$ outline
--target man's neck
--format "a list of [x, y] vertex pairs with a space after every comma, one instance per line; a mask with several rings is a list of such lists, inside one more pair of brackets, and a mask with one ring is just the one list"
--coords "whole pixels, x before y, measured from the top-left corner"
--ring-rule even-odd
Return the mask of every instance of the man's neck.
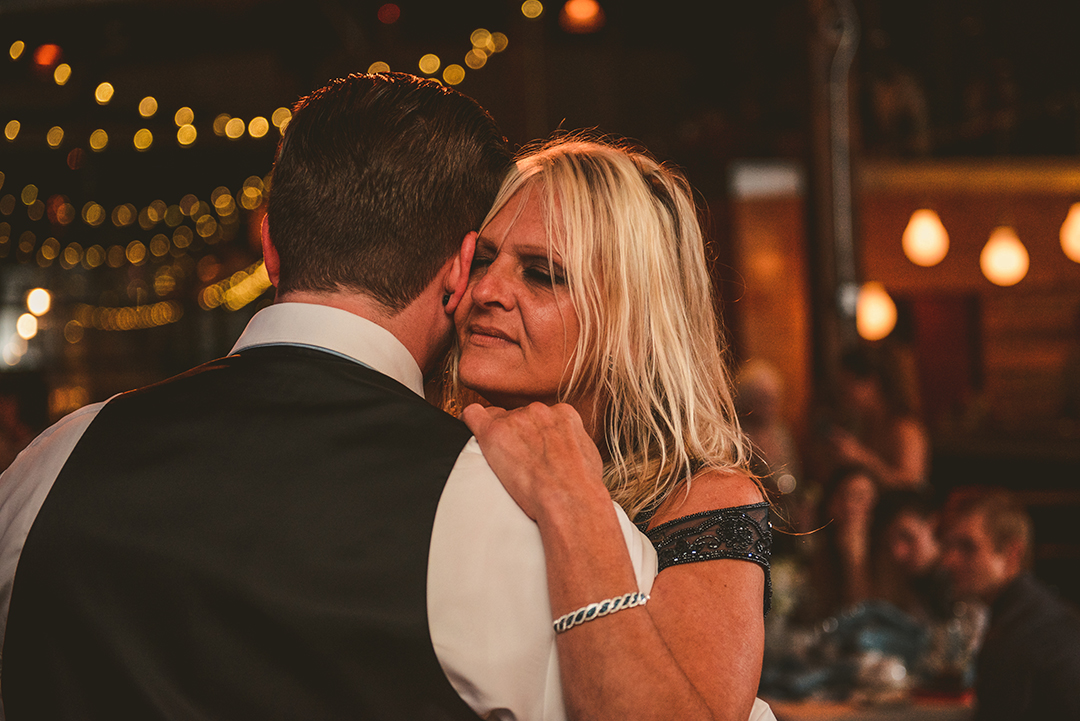
[[440, 353], [445, 351], [448, 341], [446, 329], [438, 326], [440, 319], [437, 313], [427, 308], [428, 303], [421, 302], [422, 298], [415, 301], [400, 312], [396, 312], [374, 298], [360, 292], [330, 292], [292, 291], [278, 294], [275, 303], [291, 302], [321, 305], [346, 311], [375, 323], [393, 334], [411, 354], [426, 377]]

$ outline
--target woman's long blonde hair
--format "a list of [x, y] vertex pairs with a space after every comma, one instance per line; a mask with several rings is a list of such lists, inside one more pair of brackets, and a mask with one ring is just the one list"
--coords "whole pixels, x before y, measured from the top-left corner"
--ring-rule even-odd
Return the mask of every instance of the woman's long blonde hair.
[[503, 184], [484, 225], [524, 188], [538, 197], [548, 237], [560, 246], [564, 273], [580, 326], [570, 379], [559, 395], [562, 401], [593, 396], [606, 440], [604, 481], [613, 498], [632, 519], [644, 511], [652, 511], [701, 469], [747, 469], [749, 453], [734, 410], [726, 351], [705, 259], [705, 246], [691, 190], [684, 177], [624, 143], [568, 134], [523, 152]]

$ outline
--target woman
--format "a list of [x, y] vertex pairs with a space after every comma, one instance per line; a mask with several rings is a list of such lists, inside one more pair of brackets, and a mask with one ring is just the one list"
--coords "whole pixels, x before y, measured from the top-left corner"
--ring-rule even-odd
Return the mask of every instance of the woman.
[[[469, 406], [463, 414], [513, 499], [538, 523], [545, 548], [552, 611], [557, 618], [603, 600], [620, 598], [619, 610], [584, 623], [584, 612], [563, 622], [557, 645], [569, 717], [720, 719], [772, 718], [767, 706], [755, 701], [763, 648], [763, 604], [768, 604], [768, 507], [756, 482], [747, 474], [748, 452], [735, 417], [695, 207], [685, 180], [644, 155], [606, 143], [564, 137], [522, 156], [504, 184], [477, 241], [468, 290], [456, 313], [459, 347], [456, 370], [459, 382], [489, 400], [494, 407]], [[641, 601], [611, 499], [645, 530], [658, 549], [660, 567], [647, 606]]]

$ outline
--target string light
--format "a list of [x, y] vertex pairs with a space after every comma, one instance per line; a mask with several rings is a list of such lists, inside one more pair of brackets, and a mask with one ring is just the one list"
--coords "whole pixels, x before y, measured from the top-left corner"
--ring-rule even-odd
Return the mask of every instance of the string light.
[[247, 127], [249, 135], [250, 135], [254, 138], [260, 138], [265, 136], [269, 129], [269, 122], [263, 116], [257, 116], [249, 122]]
[[451, 64], [444, 69], [443, 76], [443, 80], [450, 85], [456, 85], [461, 83], [465, 77], [465, 70], [459, 65], [455, 64]]
[[194, 126], [190, 124], [182, 124], [177, 131], [177, 140], [180, 145], [186, 147], [194, 143], [197, 136], [197, 132]]
[[432, 74], [438, 71], [438, 70], [441, 65], [441, 60], [437, 55], [429, 53], [421, 57], [418, 66], [421, 71], [426, 74]]
[[35, 316], [41, 316], [45, 314], [50, 310], [51, 304], [51, 295], [45, 288], [34, 288], [27, 294], [26, 303], [28, 311]]
[[153, 137], [152, 132], [148, 129], [144, 128], [137, 131], [134, 136], [133, 141], [134, 147], [141, 152], [151, 148], [153, 141]]
[[526, 0], [521, 6], [521, 13], [527, 18], [532, 20], [540, 17], [544, 10], [543, 4], [537, 0]]
[[109, 138], [105, 130], [101, 129], [96, 129], [91, 135], [89, 141], [90, 146], [93, 151], [99, 152], [105, 149], [108, 143]]
[[25, 49], [25, 42], [18, 40], [13, 42], [9, 49], [9, 57], [14, 61], [19, 59]]
[[100, 105], [107, 105], [111, 100], [114, 94], [114, 88], [110, 82], [102, 82], [96, 87], [94, 95], [95, 97], [95, 101]]
[[70, 79], [72, 71], [70, 66], [66, 63], [62, 63], [56, 67], [53, 74], [54, 82], [59, 86], [65, 85]]
[[191, 108], [185, 106], [178, 109], [174, 115], [174, 121], [178, 128], [182, 126], [192, 124], [194, 120], [194, 114]]
[[153, 96], [145, 96], [140, 102], [138, 108], [139, 113], [142, 117], [147, 118], [154, 116], [158, 109], [158, 103]]
[[64, 132], [62, 128], [58, 126], [53, 126], [48, 132], [46, 137], [48, 145], [53, 148], [57, 148], [63, 142]]
[[229, 310], [235, 311], [249, 304], [263, 294], [271, 285], [264, 263], [260, 260], [247, 268], [233, 274], [227, 279], [206, 287], [199, 295], [199, 305], [206, 311], [223, 305]]
[[14, 141], [18, 135], [21, 128], [21, 123], [17, 120], [11, 120], [6, 124], [4, 133], [7, 140], [10, 141]]
[[897, 310], [895, 304], [881, 283], [877, 282], [866, 282], [859, 288], [856, 307], [856, 324], [859, 335], [866, 340], [871, 341], [881, 340], [890, 334], [896, 325], [897, 317]]

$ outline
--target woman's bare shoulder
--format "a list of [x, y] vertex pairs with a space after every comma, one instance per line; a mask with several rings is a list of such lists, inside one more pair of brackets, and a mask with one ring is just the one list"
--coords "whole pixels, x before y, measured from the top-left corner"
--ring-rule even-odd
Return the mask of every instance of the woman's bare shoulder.
[[650, 522], [650, 527], [699, 512], [761, 503], [765, 500], [761, 487], [749, 474], [741, 470], [717, 470], [709, 469], [701, 472], [692, 479], [688, 493], [684, 487], [672, 493], [660, 507]]

